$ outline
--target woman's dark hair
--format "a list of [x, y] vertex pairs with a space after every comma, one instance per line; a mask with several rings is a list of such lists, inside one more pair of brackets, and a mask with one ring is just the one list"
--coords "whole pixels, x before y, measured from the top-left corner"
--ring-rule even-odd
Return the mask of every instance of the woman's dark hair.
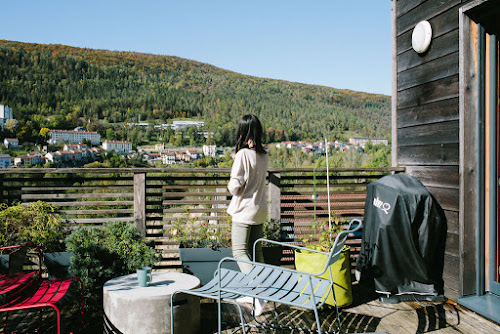
[[266, 153], [266, 152], [262, 145], [262, 138], [263, 130], [262, 125], [259, 119], [255, 115], [249, 114], [242, 117], [238, 124], [236, 143], [236, 152], [244, 148], [249, 148], [248, 142], [250, 139], [253, 143], [253, 149], [255, 149], [257, 153]]

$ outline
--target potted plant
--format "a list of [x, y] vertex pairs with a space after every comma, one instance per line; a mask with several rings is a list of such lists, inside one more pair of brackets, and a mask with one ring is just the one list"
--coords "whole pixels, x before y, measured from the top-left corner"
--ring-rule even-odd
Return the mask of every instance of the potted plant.
[[[197, 215], [191, 215], [188, 217], [179, 217], [172, 223], [172, 227], [166, 230], [164, 234], [174, 240], [179, 241], [179, 255], [184, 272], [198, 277], [203, 285], [212, 279], [220, 260], [225, 257], [232, 257], [231, 243], [230, 238], [230, 224], [227, 218], [220, 218], [215, 222], [199, 220]], [[235, 262], [229, 262], [224, 266], [236, 270], [240, 270]]]
[[[264, 259], [265, 263], [276, 265], [280, 265], [283, 253], [283, 246], [269, 243], [264, 243], [262, 247]], [[263, 225], [263, 238], [275, 241], [282, 241], [281, 234], [281, 226], [279, 221], [266, 221]]]
[[137, 268], [153, 265], [162, 259], [160, 252], [150, 247], [134, 224], [126, 222], [109, 222], [98, 228], [80, 227], [65, 239], [67, 250], [72, 252], [70, 270], [76, 276], [80, 278], [84, 285], [85, 311], [86, 324], [92, 328], [92, 332], [102, 320], [103, 312], [103, 285], [110, 279], [135, 272]]
[[[338, 260], [330, 266], [331, 269], [337, 306], [341, 307], [350, 305], [352, 302], [352, 287], [350, 257], [350, 250], [349, 246], [345, 245]], [[324, 252], [330, 252], [333, 241], [338, 233], [342, 231], [344, 222], [341, 218], [335, 217], [331, 225], [328, 221], [316, 222], [312, 225], [313, 230], [311, 234], [304, 236], [301, 240], [305, 247], [315, 249]], [[319, 253], [309, 252], [298, 249], [295, 252], [295, 266], [297, 270], [314, 273], [319, 272], [325, 267], [327, 257]], [[334, 306], [335, 302], [331, 292], [326, 301], [326, 304]], [[328, 269], [324, 274], [320, 275], [319, 277], [330, 280]]]
[[0, 246], [20, 244], [33, 244], [39, 246], [43, 252], [44, 262], [47, 269], [49, 278], [59, 278], [71, 276], [68, 272], [69, 264], [71, 253], [64, 251], [65, 247], [62, 241], [64, 236], [62, 220], [55, 212], [55, 208], [43, 201], [32, 202], [28, 205], [19, 204], [11, 206], [4, 204], [0, 204]]

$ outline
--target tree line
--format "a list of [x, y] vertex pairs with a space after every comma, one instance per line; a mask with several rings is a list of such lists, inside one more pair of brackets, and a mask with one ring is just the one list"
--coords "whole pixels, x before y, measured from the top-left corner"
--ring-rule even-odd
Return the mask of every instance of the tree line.
[[[343, 138], [347, 131], [366, 137], [390, 137], [390, 97], [380, 95], [243, 75], [198, 62], [177, 57], [125, 52], [85, 49], [59, 45], [44, 45], [0, 40], [0, 103], [8, 105], [14, 109], [14, 117], [20, 121], [11, 132], [22, 140], [34, 141], [41, 140], [39, 133], [41, 128], [58, 129], [71, 129], [82, 125], [90, 131], [98, 131], [105, 139], [107, 129], [113, 129], [107, 134], [115, 139], [132, 140], [138, 144], [152, 139], [148, 129], [130, 131], [125, 124], [140, 119], [151, 124], [168, 123], [171, 119], [186, 118], [197, 118], [205, 121], [205, 131], [212, 133], [211, 140], [219, 145], [233, 145], [237, 120], [244, 114], [253, 113], [259, 116], [264, 124], [268, 142], [288, 140], [318, 140], [327, 135], [331, 140]], [[176, 137], [171, 134], [158, 136], [165, 142], [175, 141]], [[196, 137], [195, 142], [204, 140]]]

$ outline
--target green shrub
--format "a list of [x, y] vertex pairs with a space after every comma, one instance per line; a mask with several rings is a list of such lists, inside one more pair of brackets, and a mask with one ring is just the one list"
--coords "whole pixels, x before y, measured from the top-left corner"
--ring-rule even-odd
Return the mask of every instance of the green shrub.
[[147, 246], [140, 233], [133, 224], [121, 222], [105, 223], [104, 228], [81, 228], [72, 233], [65, 241], [68, 251], [73, 252], [70, 262], [70, 272], [81, 279], [84, 285], [84, 294], [87, 314], [94, 321], [102, 320], [103, 288], [104, 283], [113, 278], [134, 272], [137, 268], [152, 265], [160, 259], [160, 254], [153, 249]]
[[27, 206], [20, 204], [8, 207], [6, 204], [0, 204], [0, 246], [31, 243], [40, 246], [44, 252], [59, 251], [64, 249], [63, 239], [62, 222], [58, 215], [54, 213], [54, 207], [42, 201], [32, 202]]

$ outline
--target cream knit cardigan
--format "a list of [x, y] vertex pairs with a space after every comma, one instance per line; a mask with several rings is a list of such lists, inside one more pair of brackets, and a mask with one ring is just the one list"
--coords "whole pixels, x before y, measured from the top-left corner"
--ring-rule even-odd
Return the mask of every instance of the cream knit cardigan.
[[243, 223], [251, 225], [263, 224], [267, 218], [267, 193], [265, 184], [268, 164], [268, 154], [259, 154], [254, 150], [245, 148], [238, 151], [235, 156], [228, 185], [228, 189], [233, 196], [227, 211], [232, 217], [234, 222]]

